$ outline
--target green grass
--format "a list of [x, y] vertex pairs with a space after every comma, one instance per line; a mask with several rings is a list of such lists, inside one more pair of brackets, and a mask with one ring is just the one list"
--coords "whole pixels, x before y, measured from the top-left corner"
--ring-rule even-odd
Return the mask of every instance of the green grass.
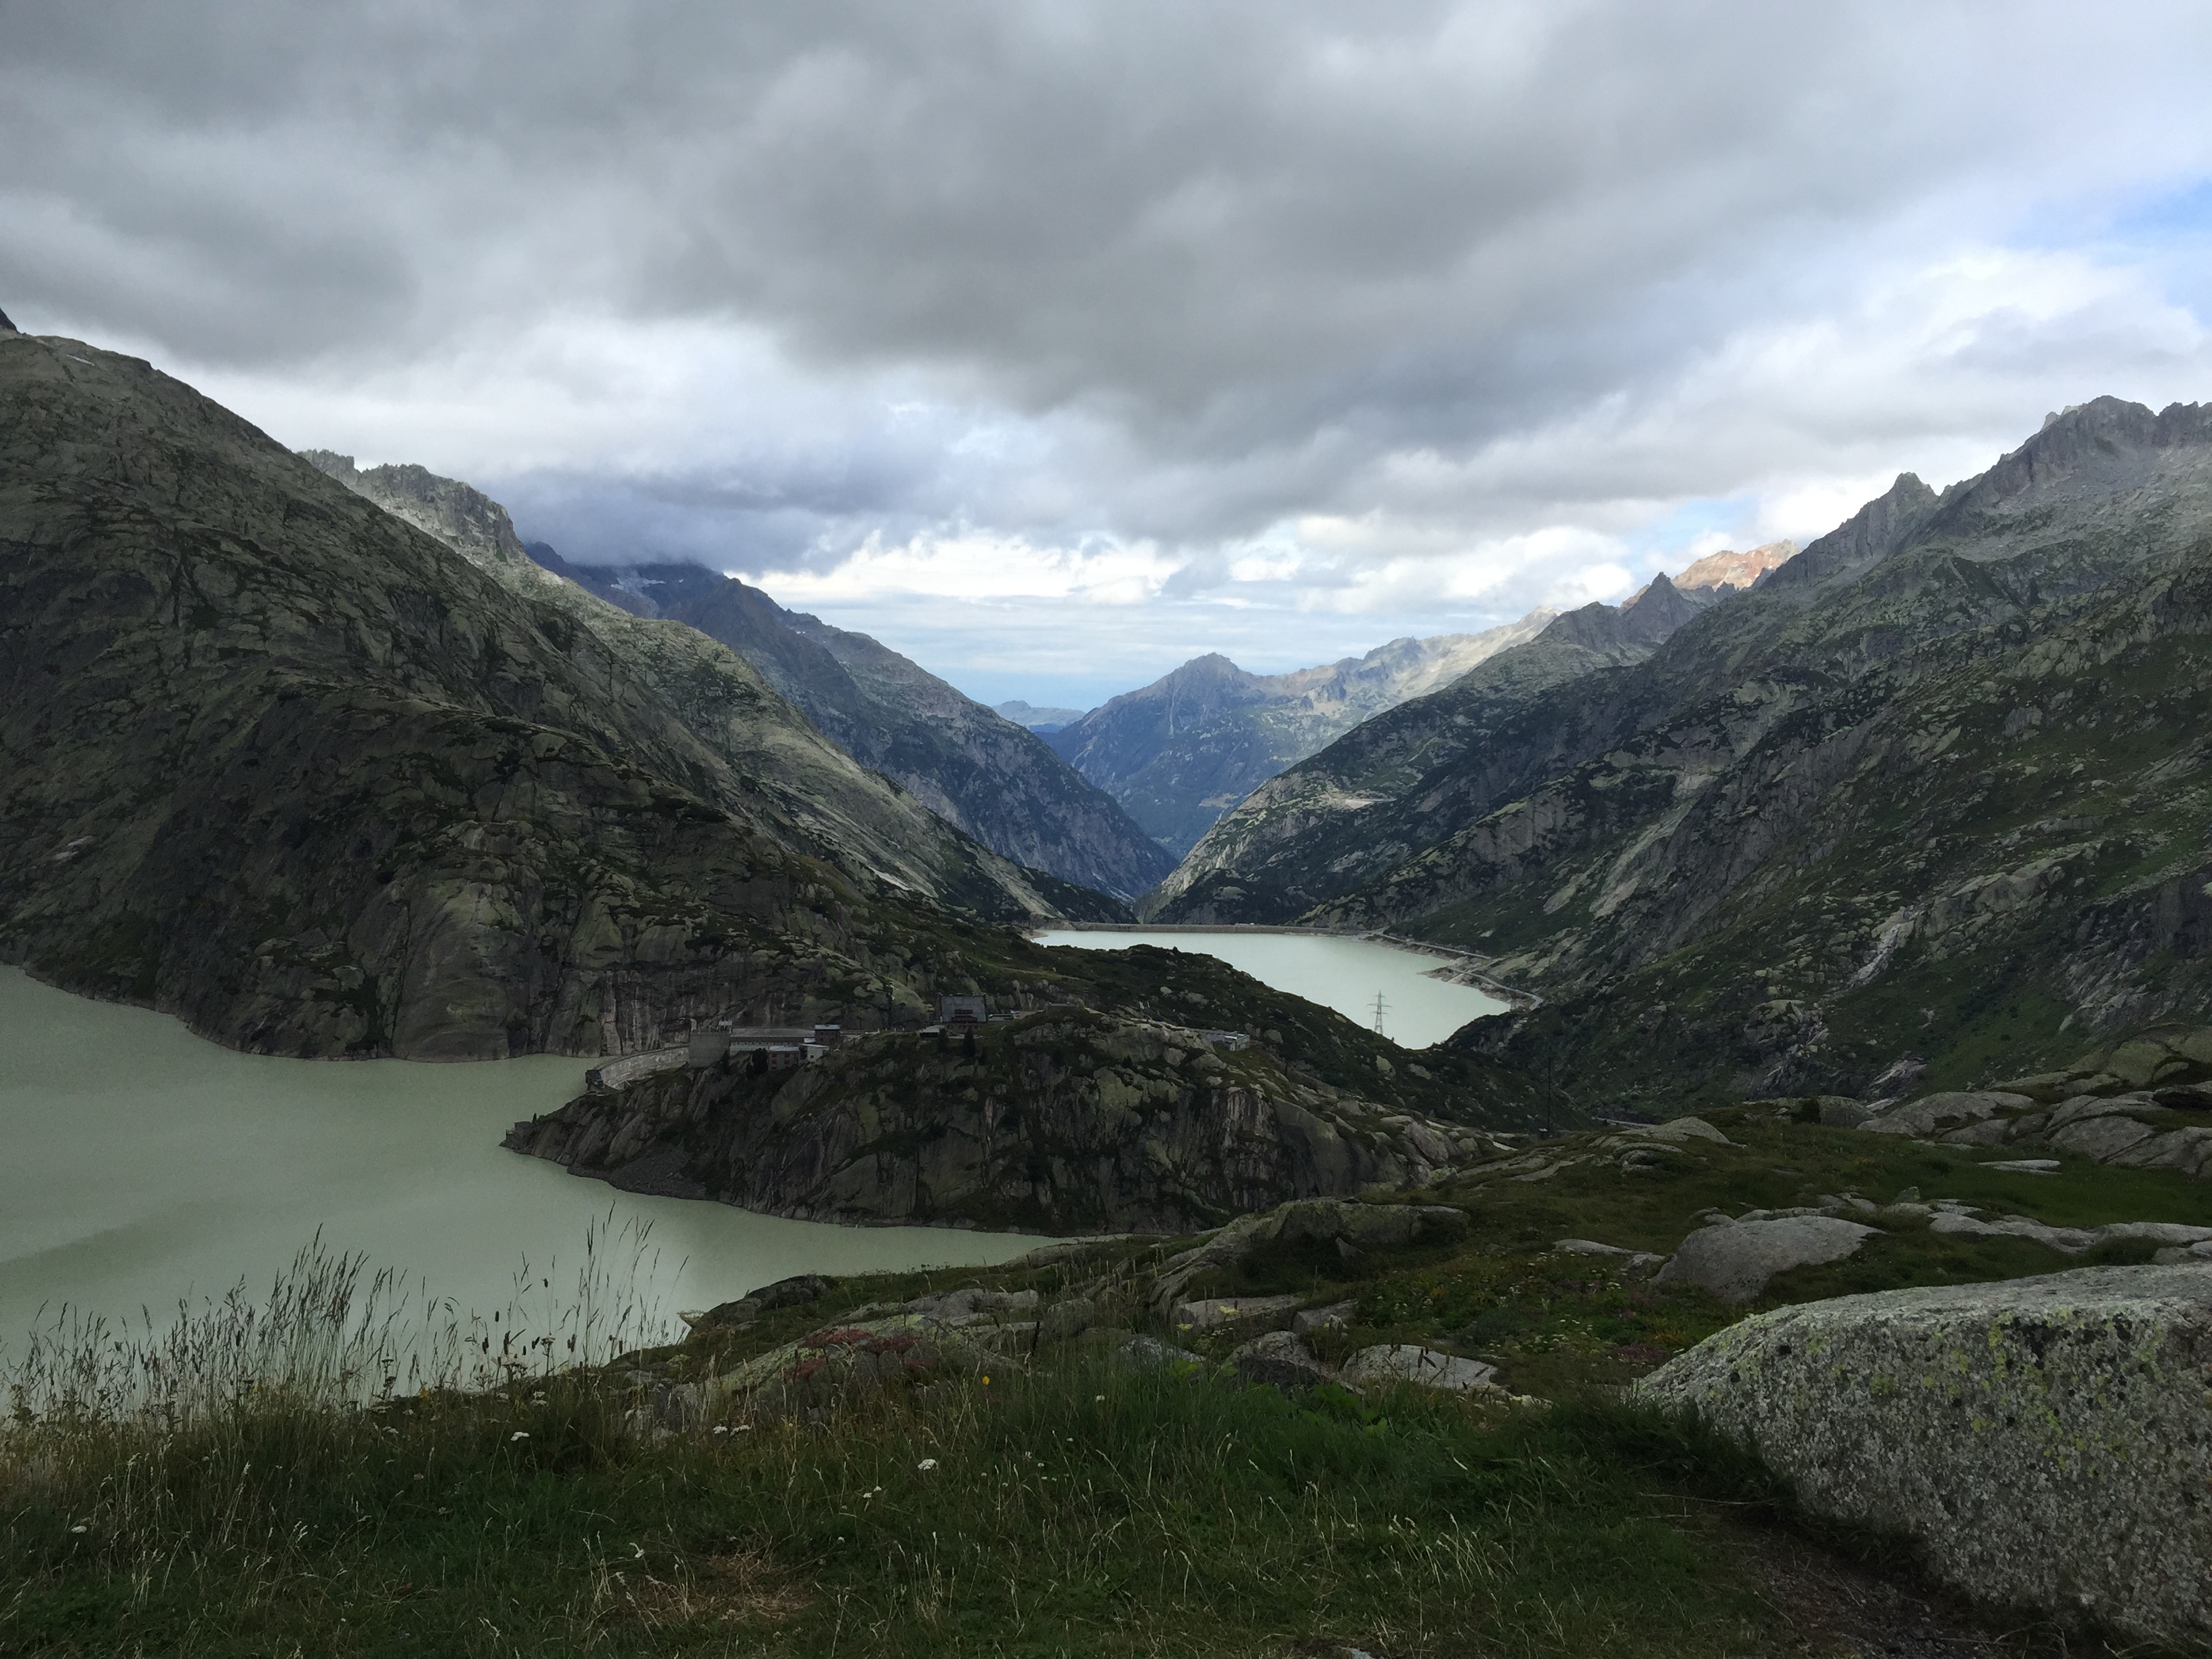
[[1725, 1551], [1682, 1517], [1698, 1495], [1774, 1497], [1741, 1460], [1617, 1408], [1502, 1413], [1411, 1394], [1379, 1403], [1325, 1389], [1302, 1401], [1171, 1372], [1136, 1372], [1084, 1357], [842, 1412], [830, 1421], [657, 1441], [623, 1432], [624, 1392], [606, 1377], [354, 1413], [263, 1400], [179, 1432], [85, 1427], [10, 1440], [0, 1585], [0, 1651], [62, 1654], [1282, 1654], [1310, 1640], [1395, 1652], [1722, 1655], [1759, 1641], [1772, 1614], [1730, 1571]]
[[[1957, 1198], [2062, 1222], [2212, 1218], [2209, 1189], [2169, 1171], [2112, 1170], [2070, 1160], [2056, 1178], [1993, 1175], [1973, 1150], [1943, 1151], [1743, 1109], [1711, 1115], [1737, 1145], [1693, 1144], [1650, 1176], [1583, 1163], [1533, 1183], [1483, 1173], [1420, 1195], [1466, 1206], [1475, 1227], [1462, 1244], [1392, 1251], [1278, 1249], [1204, 1288], [1352, 1302], [1353, 1324], [1314, 1340], [1332, 1358], [1379, 1341], [1415, 1341], [1493, 1361], [1523, 1406], [1404, 1390], [1387, 1396], [1243, 1388], [1223, 1365], [1234, 1336], [1174, 1334], [1200, 1361], [1152, 1370], [1118, 1361], [1096, 1336], [976, 1368], [947, 1367], [833, 1406], [656, 1431], [655, 1388], [725, 1370], [860, 1308], [971, 1280], [1086, 1294], [1138, 1311], [1164, 1244], [1054, 1267], [845, 1280], [819, 1302], [592, 1369], [504, 1364], [489, 1326], [447, 1339], [429, 1387], [384, 1388], [397, 1369], [357, 1280], [314, 1279], [266, 1313], [234, 1304], [167, 1343], [63, 1342], [18, 1373], [13, 1417], [0, 1427], [0, 1655], [1255, 1655], [1707, 1656], [1805, 1650], [1808, 1617], [1764, 1563], [1790, 1549], [1838, 1551], [1901, 1571], [1896, 1544], [1819, 1533], [1745, 1455], [1620, 1405], [1617, 1388], [1749, 1311], [1548, 1248], [1563, 1236], [1667, 1251], [1711, 1207], [1778, 1206], [1826, 1190]], [[2005, 1278], [2080, 1265], [2027, 1241], [1942, 1237], [1893, 1217], [1857, 1257], [1778, 1279], [1759, 1305], [1895, 1285]], [[1596, 1137], [1571, 1136], [1540, 1149], [1555, 1158], [1588, 1152]], [[622, 1328], [601, 1285], [601, 1307], [576, 1328]]]

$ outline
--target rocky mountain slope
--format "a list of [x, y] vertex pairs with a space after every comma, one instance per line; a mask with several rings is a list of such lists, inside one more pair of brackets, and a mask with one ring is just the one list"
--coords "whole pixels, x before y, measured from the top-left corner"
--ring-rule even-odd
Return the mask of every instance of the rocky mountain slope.
[[[793, 745], [780, 738], [773, 755], [753, 755], [743, 745], [761, 740], [759, 732], [720, 722], [712, 695], [701, 702], [700, 690], [733, 672], [732, 653], [665, 621], [644, 621], [638, 611], [612, 614], [561, 580], [550, 580], [517, 538], [505, 507], [465, 483], [439, 477], [417, 465], [388, 465], [358, 472], [347, 457], [309, 450], [303, 457], [350, 489], [441, 540], [517, 592], [557, 605], [591, 628], [611, 648], [630, 653], [631, 665], [665, 700], [678, 719], [785, 791], [782, 807], [817, 835], [817, 851], [836, 860], [860, 856], [867, 871], [988, 915], [1036, 915], [1050, 908], [1087, 920], [1114, 920], [1120, 908], [1043, 871], [1014, 868], [927, 823], [905, 793], [845, 763], [823, 764], [819, 740]], [[687, 567], [687, 588], [694, 595], [720, 592], [726, 579]], [[760, 673], [774, 691], [782, 690], [775, 676]]]
[[687, 628], [626, 617], [532, 567], [471, 501], [409, 473], [392, 483], [466, 551], [400, 520], [146, 363], [74, 342], [0, 333], [0, 955], [67, 988], [157, 1005], [228, 1043], [275, 1052], [459, 1057], [541, 1050], [592, 1054], [644, 1046], [712, 1012], [927, 989], [911, 963], [916, 947], [974, 931], [961, 916], [1013, 918], [1102, 901], [991, 854], [828, 743], [742, 659]]
[[1144, 892], [1173, 864], [1113, 799], [1071, 769], [1042, 739], [869, 637], [783, 608], [743, 582], [693, 565], [653, 564], [615, 569], [573, 565], [544, 544], [530, 544], [530, 556], [626, 611], [687, 623], [742, 655], [822, 730], [861, 763], [891, 778], [948, 821], [1008, 859], [1126, 900]]
[[[2106, 398], [2067, 412], [1984, 474], [1937, 494], [1911, 476], [1759, 585], [1696, 617], [1642, 662], [1559, 684], [1437, 758], [1408, 743], [1400, 774], [1324, 755], [1315, 768], [1377, 783], [1349, 816], [1421, 830], [1389, 865], [1328, 869], [1322, 849], [1276, 860], [1277, 893], [1318, 922], [1394, 926], [1492, 953], [1494, 970], [1543, 991], [1547, 1004], [1465, 1036], [1620, 1099], [1817, 1087], [1844, 1095], [1890, 1093], [1917, 1074], [1956, 1085], [2014, 1071], [2093, 1033], [2202, 1007], [2212, 929], [2207, 732], [2212, 720], [2212, 409], [2177, 404], [2161, 413]], [[1368, 756], [1382, 732], [1360, 732], [1351, 750]]]
[[1218, 653], [1196, 658], [1154, 684], [1115, 698], [1048, 735], [1048, 742], [1083, 775], [1115, 798], [1160, 845], [1178, 857], [1253, 788], [1364, 720], [1442, 684], [1539, 632], [1553, 613], [1540, 610], [1510, 624], [1477, 635], [1398, 639], [1361, 657], [1285, 674], [1254, 676]]
[[1553, 619], [1532, 640], [1498, 653], [1444, 688], [1374, 717], [1302, 764], [1263, 784], [1207, 834], [1143, 905], [1147, 918], [1176, 922], [1283, 922], [1384, 871], [1467, 818], [1469, 799], [1484, 804], [1547, 775], [1575, 742], [1585, 680], [1608, 684], [1620, 671], [1644, 659], [1708, 601], [1704, 594], [1683, 595], [1662, 575], [1620, 607], [1595, 603]]

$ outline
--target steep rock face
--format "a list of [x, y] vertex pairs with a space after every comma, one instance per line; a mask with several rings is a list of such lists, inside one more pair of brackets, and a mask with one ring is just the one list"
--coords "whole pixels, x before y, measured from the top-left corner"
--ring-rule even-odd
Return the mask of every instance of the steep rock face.
[[632, 614], [684, 622], [738, 653], [848, 754], [898, 783], [941, 817], [1007, 859], [1124, 900], [1148, 889], [1172, 864], [1114, 801], [1077, 775], [1038, 738], [872, 639], [788, 611], [738, 580], [691, 565], [659, 563], [619, 568], [575, 566], [542, 542], [525, 549], [532, 560]]
[[1275, 676], [1251, 675], [1218, 653], [1195, 659], [1153, 684], [1120, 696], [1051, 733], [1049, 741], [1082, 775], [1113, 795], [1159, 844], [1178, 856], [1256, 787], [1364, 720], [1444, 684], [1539, 632], [1553, 613], [1540, 610], [1510, 624], [1477, 635], [1395, 640], [1363, 657]]
[[[715, 1011], [926, 992], [915, 950], [966, 925], [901, 889], [1018, 917], [1042, 904], [1025, 878], [830, 747], [739, 659], [684, 629], [628, 618], [513, 559], [466, 557], [336, 483], [241, 421], [143, 363], [69, 341], [0, 335], [0, 955], [67, 987], [171, 1008], [218, 1040], [270, 1052], [465, 1057], [544, 1049], [590, 1054], [653, 1042]], [[614, 641], [600, 618], [649, 632]]]
[[1622, 669], [1647, 657], [1709, 600], [1680, 594], [1662, 574], [1626, 605], [1591, 605], [1554, 618], [1534, 639], [1496, 653], [1446, 687], [1371, 718], [1304, 763], [1263, 785], [1212, 829], [1140, 908], [1148, 919], [1192, 923], [1285, 921], [1354, 887], [1547, 776], [1610, 712], [1605, 694]]
[[1899, 1291], [1837, 1298], [1765, 1313], [1716, 1334], [1637, 1387], [1645, 1404], [1692, 1410], [1788, 1478], [1812, 1512], [1910, 1536], [1939, 1578], [1984, 1601], [2075, 1618], [2084, 1613], [2131, 1637], [2195, 1649], [2212, 1638], [2212, 1411], [2203, 1380], [2212, 1358], [2212, 1266], [2091, 1267], [2009, 1283]]
[[1293, 1198], [1346, 1196], [1373, 1185], [1400, 1187], [1493, 1151], [1496, 1142], [1458, 1125], [1384, 1109], [1296, 1075], [1263, 1048], [1217, 1054], [1195, 1030], [1066, 1008], [985, 1029], [969, 1057], [960, 1039], [878, 1036], [793, 1073], [754, 1074], [743, 1061], [702, 1072], [672, 1072], [578, 1101], [514, 1131], [507, 1146], [635, 1189], [719, 1198], [747, 1208], [822, 1220], [1009, 1226], [1043, 1231], [1192, 1231]]

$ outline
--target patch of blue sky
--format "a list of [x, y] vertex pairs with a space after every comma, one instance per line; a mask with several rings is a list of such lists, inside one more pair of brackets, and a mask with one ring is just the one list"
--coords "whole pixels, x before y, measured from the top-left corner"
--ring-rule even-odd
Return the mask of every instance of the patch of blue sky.
[[2006, 240], [2011, 246], [2039, 252], [2070, 252], [2101, 264], [2131, 268], [2146, 274], [2165, 298], [2204, 315], [2212, 312], [2212, 265], [2203, 256], [2212, 240], [2212, 177], [2204, 177], [2117, 198], [2074, 198], [2043, 203], [2014, 224]]
[[1673, 575], [1714, 547], [1702, 544], [1716, 535], [1727, 538], [1725, 544], [1741, 550], [1758, 544], [1753, 530], [1759, 503], [1756, 495], [1742, 494], [1728, 497], [1699, 497], [1680, 502], [1621, 537], [1630, 564], [1647, 574], [1664, 570]]
[[2212, 178], [2206, 178], [2180, 188], [2131, 202], [2110, 216], [2102, 234], [2094, 237], [2094, 241], [2162, 249], [2199, 245], [2212, 239]]

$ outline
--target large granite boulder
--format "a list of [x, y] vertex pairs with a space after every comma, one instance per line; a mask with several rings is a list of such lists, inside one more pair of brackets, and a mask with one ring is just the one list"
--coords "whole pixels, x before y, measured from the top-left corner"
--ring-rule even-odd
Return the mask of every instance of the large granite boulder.
[[1856, 1126], [1871, 1133], [1922, 1137], [1990, 1120], [2000, 1115], [2029, 1110], [2037, 1103], [2029, 1096], [2005, 1091], [1953, 1091], [1933, 1094], [1892, 1109]]
[[2212, 1264], [2089, 1268], [1996, 1284], [1891, 1291], [1794, 1306], [1755, 1316], [1713, 1336], [1639, 1384], [1640, 1402], [1692, 1411], [1790, 1479], [1811, 1511], [1912, 1536], [1935, 1574], [1982, 1601], [2091, 1618], [2136, 1638], [2194, 1648], [2212, 1640], [2212, 1409], [2206, 1386], [2212, 1358]]
[[1876, 1228], [1827, 1216], [1797, 1216], [1781, 1218], [1717, 1223], [1691, 1235], [1655, 1275], [1655, 1282], [1686, 1281], [1700, 1285], [1724, 1301], [1741, 1304], [1755, 1299], [1772, 1276], [1796, 1267], [1840, 1260], [1855, 1253]]

